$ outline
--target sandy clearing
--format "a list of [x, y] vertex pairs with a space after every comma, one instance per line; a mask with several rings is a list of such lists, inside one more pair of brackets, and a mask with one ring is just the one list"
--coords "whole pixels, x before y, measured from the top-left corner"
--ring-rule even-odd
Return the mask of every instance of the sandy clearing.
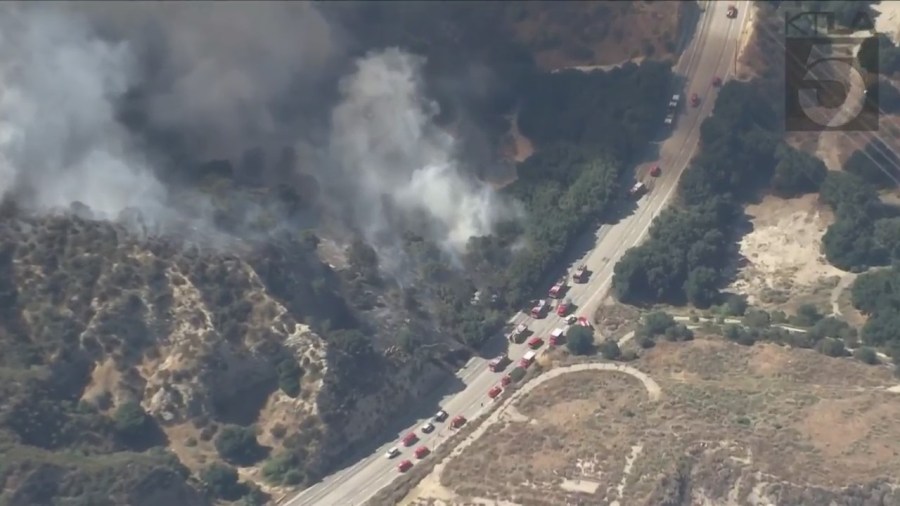
[[821, 250], [821, 239], [833, 219], [832, 213], [817, 202], [817, 195], [812, 194], [794, 199], [782, 199], [768, 195], [760, 203], [747, 206], [746, 212], [751, 218], [753, 230], [744, 236], [740, 243], [740, 253], [747, 261], [747, 265], [740, 270], [736, 279], [729, 288], [738, 293], [746, 294], [752, 305], [773, 305], [769, 292], [782, 292], [785, 299], [793, 299], [796, 295], [813, 292], [823, 279], [842, 276], [844, 272], [828, 264]]
[[892, 1], [886, 1], [872, 6], [871, 9], [880, 14], [875, 19], [875, 28], [877, 32], [886, 34], [896, 44], [900, 39], [900, 2]]

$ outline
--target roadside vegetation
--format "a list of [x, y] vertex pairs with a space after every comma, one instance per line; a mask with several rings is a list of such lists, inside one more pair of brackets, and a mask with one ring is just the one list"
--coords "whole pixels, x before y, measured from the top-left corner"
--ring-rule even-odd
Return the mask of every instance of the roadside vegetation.
[[[560, 270], [559, 258], [579, 235], [609, 217], [612, 205], [623, 193], [620, 182], [626, 163], [635, 158], [661, 124], [671, 73], [665, 65], [651, 62], [641, 66], [629, 65], [606, 72], [583, 73], [576, 71], [536, 74], [532, 81], [523, 83], [520, 92], [520, 128], [537, 146], [537, 153], [516, 166], [518, 179], [501, 191], [524, 204], [526, 217], [522, 223], [504, 223], [494, 235], [472, 239], [464, 262], [466, 274], [462, 278], [451, 270], [449, 259], [441, 257], [436, 248], [414, 234], [408, 234], [408, 248], [419, 263], [421, 278], [435, 302], [440, 327], [464, 343], [476, 348], [497, 333], [511, 310], [520, 310], [551, 273]], [[473, 304], [471, 298], [475, 290], [481, 294], [478, 302]]]
[[613, 285], [619, 300], [632, 304], [663, 302], [678, 304], [689, 302], [699, 307], [707, 307], [719, 300], [719, 288], [727, 277], [726, 270], [733, 239], [731, 231], [742, 215], [742, 206], [768, 186], [775, 174], [779, 193], [794, 195], [817, 190], [817, 181], [821, 181], [823, 165], [780, 141], [780, 120], [759, 84], [731, 81], [721, 89], [713, 114], [701, 124], [701, 148], [679, 181], [678, 204], [663, 211], [650, 228], [648, 241], [628, 251], [615, 268]]
[[653, 348], [661, 339], [672, 342], [691, 341], [694, 337], [694, 328], [708, 333], [720, 334], [728, 340], [746, 346], [751, 346], [758, 342], [770, 342], [803, 349], [812, 349], [831, 357], [852, 357], [868, 365], [877, 365], [881, 363], [876, 347], [882, 344], [866, 337], [864, 332], [861, 340], [858, 331], [840, 318], [823, 315], [815, 306], [808, 304], [801, 305], [794, 314], [787, 314], [782, 311], [771, 312], [750, 308], [743, 297], [730, 296], [724, 304], [712, 308], [702, 316], [694, 314], [686, 321], [680, 321], [670, 314], [662, 311], [655, 311], [645, 314], [640, 325], [635, 332], [634, 341], [643, 349]]

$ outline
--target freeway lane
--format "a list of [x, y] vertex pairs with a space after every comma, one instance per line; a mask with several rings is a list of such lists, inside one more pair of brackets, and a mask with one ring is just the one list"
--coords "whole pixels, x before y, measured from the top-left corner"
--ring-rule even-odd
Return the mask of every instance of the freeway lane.
[[[696, 92], [701, 98], [700, 108], [692, 108], [687, 104], [677, 118], [671, 136], [660, 146], [660, 164], [663, 170], [662, 175], [654, 180], [654, 189], [639, 201], [635, 212], [614, 225], [604, 225], [597, 233], [596, 247], [577, 263], [585, 263], [591, 272], [591, 279], [585, 284], [571, 285], [566, 296], [575, 303], [579, 315], [590, 316], [609, 291], [615, 263], [626, 251], [644, 238], [652, 221], [672, 197], [679, 177], [687, 165], [699, 141], [699, 123], [712, 112], [716, 91], [711, 84], [715, 75], [725, 78], [731, 74], [734, 56], [750, 7], [750, 1], [735, 2], [739, 10], [737, 20], [726, 19], [727, 2], [708, 2], [699, 22], [697, 33], [674, 70], [686, 78], [685, 98]], [[360, 506], [399, 475], [395, 465], [404, 458], [412, 460], [411, 449], [404, 449], [401, 456], [389, 461], [383, 455], [406, 432], [416, 430], [424, 444], [432, 449], [446, 440], [452, 432], [446, 424], [440, 424], [434, 433], [425, 436], [418, 429], [422, 420], [368, 457], [347, 468], [337, 472], [285, 502], [284, 506]], [[486, 359], [474, 358], [457, 374], [466, 385], [465, 390], [443, 399], [442, 405], [451, 415], [462, 414], [470, 420], [477, 418], [491, 402], [486, 395], [487, 390], [499, 381], [500, 374], [489, 372]], [[512, 318], [511, 323], [527, 322], [534, 334], [546, 338], [553, 329], [564, 324], [554, 313], [541, 320], [534, 320], [521, 313]], [[509, 351], [510, 358], [517, 362], [527, 349], [524, 345], [512, 345]]]

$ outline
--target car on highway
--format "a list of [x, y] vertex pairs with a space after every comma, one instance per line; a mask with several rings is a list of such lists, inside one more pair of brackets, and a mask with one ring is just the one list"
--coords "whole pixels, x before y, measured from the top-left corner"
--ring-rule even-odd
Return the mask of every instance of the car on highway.
[[559, 304], [556, 311], [558, 316], [567, 316], [570, 311], [572, 307], [572, 301], [566, 298], [563, 302]]
[[693, 93], [691, 97], [691, 104], [694, 108], [698, 107], [700, 103], [700, 99], [699, 96], [695, 93]]
[[572, 325], [576, 323], [578, 318], [575, 314], [571, 314], [567, 316], [565, 320], [568, 325]]
[[549, 340], [550, 346], [557, 346], [561, 345], [564, 339], [566, 330], [565, 328], [555, 328], [551, 333]]
[[519, 368], [526, 369], [532, 364], [536, 357], [536, 352], [532, 350], [527, 352], [526, 352], [522, 359], [521, 359], [519, 363]]
[[413, 463], [409, 460], [404, 460], [398, 464], [397, 469], [402, 473], [407, 471], [413, 467]]
[[536, 302], [533, 306], [530, 311], [532, 318], [539, 319], [544, 317], [547, 309], [549, 305], [546, 300], [542, 299]]
[[527, 324], [521, 323], [511, 332], [507, 336], [508, 341], [512, 343], [520, 343], [525, 336], [528, 330]]
[[655, 165], [649, 172], [650, 176], [655, 177], [659, 177], [661, 174], [661, 168], [659, 165]]
[[494, 359], [489, 362], [489, 369], [493, 372], [502, 372], [511, 361], [507, 355], [503, 355]]
[[736, 18], [737, 16], [737, 7], [733, 5], [730, 5], [727, 10], [726, 14], [727, 18], [732, 19]]
[[419, 446], [421, 447], [416, 448], [414, 454], [416, 458], [421, 459], [428, 455], [430, 451], [427, 447], [423, 446]]
[[418, 441], [418, 437], [414, 432], [413, 434], [412, 432], [403, 437], [401, 441], [403, 445], [404, 446], [409, 447], [416, 443]]
[[543, 344], [544, 342], [542, 338], [538, 337], [534, 337], [529, 340], [527, 344], [528, 344], [529, 348], [534, 349], [540, 348]]
[[589, 328], [592, 327], [586, 317], [582, 316], [579, 316], [577, 320], [577, 325]]
[[465, 417], [461, 415], [456, 415], [451, 422], [451, 427], [455, 429], [458, 428], [462, 427], [467, 421]]
[[505, 387], [505, 386], [509, 385], [512, 381], [511, 375], [507, 374], [508, 375], [504, 375], [501, 379], [501, 385]]
[[678, 106], [680, 101], [680, 94], [674, 94], [671, 99], [668, 105], [669, 110], [673, 110], [677, 109]]
[[441, 409], [433, 416], [433, 421], [439, 423], [445, 421], [448, 417], [449, 416], [447, 412], [442, 409]]
[[494, 399], [498, 397], [502, 391], [502, 387], [496, 385], [495, 386], [491, 388], [488, 392], [488, 396], [492, 399]]
[[573, 276], [573, 280], [577, 283], [584, 283], [588, 282], [589, 272], [585, 265], [580, 265], [576, 270]]
[[717, 76], [713, 78], [712, 85], [715, 87], [719, 87], [722, 85], [722, 81], [721, 77]]
[[422, 432], [426, 434], [428, 434], [434, 431], [435, 430], [435, 426], [430, 422], [426, 422], [421, 428]]
[[396, 447], [391, 447], [386, 453], [386, 458], [388, 459], [392, 459], [396, 457], [401, 453], [399, 449]]

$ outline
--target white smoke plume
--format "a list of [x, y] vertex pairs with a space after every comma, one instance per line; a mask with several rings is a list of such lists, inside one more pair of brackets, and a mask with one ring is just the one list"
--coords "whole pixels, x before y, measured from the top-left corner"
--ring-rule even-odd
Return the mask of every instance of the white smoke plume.
[[261, 2], [245, 1], [211, 2], [106, 1], [100, 2], [72, 2], [72, 10], [88, 15], [93, 26], [105, 36], [130, 43], [142, 62], [141, 88], [147, 93], [143, 106], [151, 125], [162, 130], [178, 132], [195, 156], [235, 159], [245, 149], [275, 138], [289, 144], [288, 133], [277, 113], [287, 109], [282, 102], [314, 99], [303, 81], [320, 79], [328, 66], [338, 60], [342, 51], [336, 27], [329, 25], [311, 2]]
[[65, 15], [50, 4], [5, 4], [0, 7], [0, 191], [5, 197], [15, 192], [21, 205], [39, 210], [66, 207], [74, 201], [81, 201], [100, 214], [113, 218], [125, 208], [134, 207], [156, 213], [161, 211], [166, 192], [140, 157], [133, 154], [128, 133], [116, 121], [113, 103], [133, 84], [135, 61], [128, 45], [105, 42], [92, 35], [83, 19]]
[[[44, 212], [80, 201], [102, 217], [115, 218], [137, 208], [145, 223], [160, 226], [172, 221], [211, 233], [211, 204], [193, 194], [185, 200], [183, 188], [167, 188], [160, 178], [160, 157], [119, 118], [123, 98], [136, 105], [147, 127], [177, 136], [197, 160], [228, 159], [234, 162], [248, 147], [308, 146], [315, 129], [301, 127], [290, 115], [302, 117], [310, 109], [326, 118], [334, 102], [314, 92], [324, 82], [334, 89], [338, 68], [350, 63], [342, 29], [329, 24], [313, 4], [304, 2], [87, 2], [0, 4], [0, 194], [13, 195], [21, 206]], [[423, 59], [394, 49], [367, 54], [339, 84], [341, 101], [331, 113], [329, 159], [338, 167], [305, 165], [323, 179], [324, 201], [352, 202], [352, 222], [374, 246], [396, 246], [402, 226], [412, 221], [449, 253], [460, 254], [471, 237], [489, 234], [497, 221], [516, 216], [518, 208], [498, 198], [491, 188], [475, 179], [457, 163], [454, 138], [434, 125], [437, 105], [423, 96]]]
[[331, 152], [338, 165], [340, 176], [336, 183], [346, 189], [353, 189], [347, 197], [356, 221], [376, 246], [391, 246], [396, 240], [395, 216], [397, 212], [408, 219], [429, 221], [432, 238], [449, 253], [456, 255], [463, 252], [470, 238], [490, 234], [497, 221], [517, 217], [520, 208], [500, 199], [493, 189], [465, 173], [456, 161], [454, 138], [434, 125], [434, 119], [438, 111], [437, 104], [423, 96], [422, 68], [426, 60], [394, 48], [378, 52], [372, 52], [357, 62], [356, 70], [340, 82], [342, 101], [332, 114]]

